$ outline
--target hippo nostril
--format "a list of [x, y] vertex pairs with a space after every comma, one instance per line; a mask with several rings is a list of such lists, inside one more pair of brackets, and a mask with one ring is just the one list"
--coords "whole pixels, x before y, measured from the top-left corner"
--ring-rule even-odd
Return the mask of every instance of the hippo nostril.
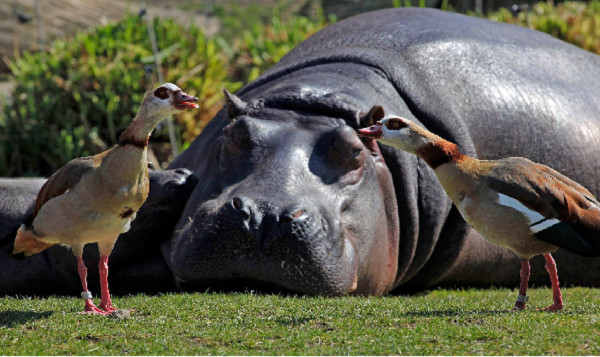
[[305, 212], [304, 209], [298, 209], [298, 210], [292, 213], [291, 212], [291, 217], [295, 219], [298, 219], [303, 216]]
[[249, 205], [247, 205], [244, 201], [244, 199], [238, 197], [234, 197], [236, 198], [233, 198], [232, 203], [233, 207], [237, 209], [245, 220], [251, 217], [251, 211]]
[[302, 219], [305, 215], [306, 211], [304, 208], [296, 208], [289, 210], [286, 214], [282, 215], [281, 220], [282, 223], [288, 223], [293, 221]]
[[241, 200], [237, 197], [233, 199], [233, 203], [234, 207], [238, 209], [242, 209], [243, 205]]

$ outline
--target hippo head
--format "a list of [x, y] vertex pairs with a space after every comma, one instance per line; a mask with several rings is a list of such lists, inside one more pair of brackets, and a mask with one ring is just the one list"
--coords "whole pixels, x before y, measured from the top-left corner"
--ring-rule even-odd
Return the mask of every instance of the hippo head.
[[[196, 289], [220, 285], [246, 287], [271, 285], [297, 292], [322, 295], [367, 294], [381, 294], [390, 290], [396, 277], [398, 226], [397, 206], [391, 177], [374, 141], [367, 142], [357, 136], [356, 131], [342, 119], [270, 107], [260, 100], [247, 103], [227, 92], [227, 119], [215, 131], [213, 145], [203, 155], [200, 172], [195, 171], [201, 180], [190, 200], [166, 254], [179, 286], [186, 289]], [[381, 110], [372, 110], [361, 118], [357, 113], [352, 125], [358, 127], [360, 121], [372, 122], [384, 114]]]

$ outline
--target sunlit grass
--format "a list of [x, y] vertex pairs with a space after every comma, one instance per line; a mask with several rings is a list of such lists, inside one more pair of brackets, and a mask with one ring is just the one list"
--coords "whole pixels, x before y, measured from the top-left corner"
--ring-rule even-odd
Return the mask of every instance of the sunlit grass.
[[[563, 291], [566, 304], [563, 312], [551, 313], [531, 310], [517, 313], [505, 311], [513, 305], [516, 291], [504, 289], [478, 290], [437, 290], [416, 296], [390, 296], [375, 298], [354, 297], [336, 298], [291, 297], [274, 295], [201, 293], [154, 296], [132, 296], [113, 299], [119, 308], [136, 309], [130, 320], [115, 320], [104, 317], [76, 314], [82, 307], [82, 300], [75, 298], [0, 298], [0, 353], [7, 355], [134, 354], [168, 355], [245, 354], [373, 355], [402, 354], [418, 355], [429, 354], [516, 354], [520, 355], [571, 354], [599, 354], [600, 328], [600, 289], [570, 288]], [[545, 307], [551, 303], [551, 291], [547, 289], [532, 289], [530, 307], [535, 308]]]

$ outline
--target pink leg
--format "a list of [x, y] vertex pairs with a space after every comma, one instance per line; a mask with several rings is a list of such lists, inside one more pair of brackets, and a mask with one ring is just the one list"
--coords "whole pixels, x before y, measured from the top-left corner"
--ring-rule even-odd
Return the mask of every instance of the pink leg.
[[112, 306], [108, 285], [108, 255], [101, 255], [99, 263], [99, 269], [101, 289], [101, 299], [100, 308], [107, 312], [111, 312], [117, 309]]
[[[84, 294], [89, 294], [91, 297], [91, 293], [88, 291], [87, 282], [87, 269], [81, 257], [78, 257], [78, 270], [82, 285]], [[91, 298], [84, 298], [85, 302], [85, 307], [82, 313], [103, 314], [105, 313], [103, 311], [97, 308]]]
[[520, 272], [521, 281], [520, 282], [519, 295], [515, 304], [513, 310], [526, 310], [526, 302], [527, 298], [526, 295], [528, 287], [528, 283], [530, 274], [530, 266], [528, 260], [522, 260], [521, 262], [522, 266]]
[[550, 253], [544, 255], [546, 262], [546, 268], [550, 276], [551, 281], [552, 285], [553, 295], [553, 304], [544, 310], [553, 311], [557, 311], [562, 309], [563, 307], [562, 297], [559, 285], [556, 266], [555, 262]]

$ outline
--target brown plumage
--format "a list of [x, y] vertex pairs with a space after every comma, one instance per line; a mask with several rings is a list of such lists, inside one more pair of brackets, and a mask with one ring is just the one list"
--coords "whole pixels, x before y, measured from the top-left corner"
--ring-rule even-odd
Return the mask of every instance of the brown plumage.
[[562, 300], [554, 261], [550, 253], [556, 251], [560, 247], [581, 255], [600, 255], [600, 203], [589, 191], [574, 181], [551, 168], [524, 158], [515, 157], [498, 160], [479, 160], [462, 154], [456, 145], [426, 130], [407, 119], [396, 117], [386, 117], [372, 127], [358, 130], [360, 134], [419, 156], [433, 168], [442, 186], [465, 220], [486, 239], [495, 244], [511, 249], [522, 261], [520, 290], [515, 309], [525, 309], [527, 300], [526, 293], [529, 276], [529, 258], [542, 253], [545, 257], [553, 288], [554, 303], [547, 310], [562, 310]]
[[[585, 188], [571, 179], [551, 168], [523, 158], [511, 158], [498, 161], [498, 165], [493, 171], [489, 179], [490, 187], [500, 192], [510, 192], [510, 196], [521, 202], [527, 207], [539, 213], [548, 218], [554, 218], [568, 223], [593, 246], [600, 247], [600, 223], [598, 215], [599, 203], [595, 197]], [[580, 250], [574, 252], [583, 255], [598, 255], [594, 250], [586, 251]]]
[[[94, 313], [107, 313], [115, 310], [112, 305], [108, 288], [108, 258], [119, 235], [124, 232], [128, 231], [136, 213], [148, 196], [149, 188], [147, 150], [148, 139], [152, 131], [158, 123], [170, 115], [184, 109], [196, 107], [197, 98], [188, 95], [172, 84], [168, 83], [160, 86], [146, 96], [135, 118], [121, 136], [118, 144], [106, 151], [97, 155], [72, 160], [52, 175], [40, 190], [32, 214], [18, 230], [12, 253], [16, 256], [26, 257], [40, 252], [56, 244], [61, 244], [69, 246], [78, 260], [78, 268], [84, 292], [81, 294], [85, 301], [85, 312]], [[100, 250], [101, 310], [94, 305], [87, 287], [87, 270], [82, 260], [83, 248], [86, 244], [96, 242]]]

